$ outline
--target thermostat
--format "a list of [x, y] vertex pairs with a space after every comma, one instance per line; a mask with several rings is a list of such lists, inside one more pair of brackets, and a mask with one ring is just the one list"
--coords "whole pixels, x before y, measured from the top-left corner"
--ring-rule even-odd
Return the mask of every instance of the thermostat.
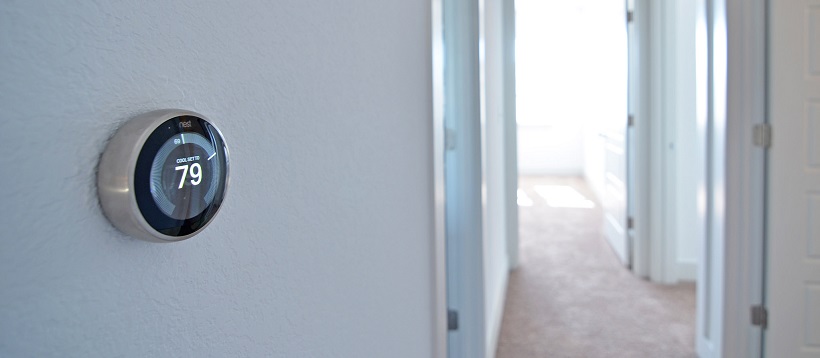
[[219, 130], [203, 116], [194, 112], [176, 109], [168, 109], [149, 112], [131, 119], [119, 129], [109, 142], [100, 160], [98, 171], [98, 191], [102, 208], [108, 219], [121, 231], [137, 238], [157, 242], [171, 242], [187, 239], [202, 231], [212, 220], [222, 205], [228, 183], [229, 173], [228, 149]]

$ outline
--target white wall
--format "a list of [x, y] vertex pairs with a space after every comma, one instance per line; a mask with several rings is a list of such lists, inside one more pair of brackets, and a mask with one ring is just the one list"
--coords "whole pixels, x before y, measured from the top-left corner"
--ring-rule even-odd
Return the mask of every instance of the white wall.
[[[77, 1], [64, 4], [48, 1], [9, 2], [0, 7], [0, 164], [3, 168], [0, 182], [0, 356], [77, 357], [147, 356], [424, 357], [432, 355], [432, 238], [433, 234], [430, 54], [430, 3], [393, 0], [377, 1], [282, 0], [223, 3], [192, 1]], [[114, 229], [100, 212], [95, 185], [95, 167], [107, 140], [126, 119], [149, 110], [170, 107], [193, 109], [217, 121], [231, 149], [232, 171], [225, 207], [203, 234], [181, 243], [155, 244], [130, 239]]]
[[519, 172], [523, 175], [556, 175], [577, 176], [583, 173], [585, 162], [585, 140], [583, 134], [582, 127], [575, 125], [564, 126], [536, 125], [519, 124], [517, 132], [518, 142], [517, 149], [519, 154], [518, 159]]
[[[626, 103], [624, 77], [617, 71], [625, 71], [626, 62], [616, 57], [621, 49], [616, 49], [618, 36], [611, 29], [611, 25], [619, 26], [623, 21], [623, 6], [607, 0], [586, 0], [582, 2], [549, 2], [529, 1], [517, 1], [516, 67], [517, 75], [518, 161], [520, 173], [527, 175], [584, 175], [596, 193], [601, 194], [604, 181], [604, 148], [600, 133], [605, 132], [610, 122], [625, 122]], [[549, 15], [562, 14], [557, 17]]]
[[593, 52], [589, 43], [580, 40], [591, 24], [580, 20], [588, 17], [583, 13], [590, 0], [581, 5], [576, 2], [564, 2], [529, 0], [518, 0], [516, 4], [516, 69], [518, 140], [517, 146], [519, 172], [526, 175], [582, 175], [584, 168], [584, 140], [583, 131], [586, 124], [595, 119], [590, 116], [585, 94], [590, 90], [587, 68], [578, 64]]

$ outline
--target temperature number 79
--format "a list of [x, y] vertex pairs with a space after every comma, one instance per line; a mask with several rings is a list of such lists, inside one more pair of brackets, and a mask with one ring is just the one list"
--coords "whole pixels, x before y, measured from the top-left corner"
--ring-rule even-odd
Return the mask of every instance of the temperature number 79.
[[[201, 182], [202, 178], [202, 171], [201, 167], [199, 163], [194, 163], [190, 165], [190, 175], [193, 179], [190, 180], [192, 185], [197, 185]], [[189, 171], [189, 165], [183, 165], [181, 166], [176, 166], [175, 169], [177, 171], [181, 170], [183, 171], [181, 179], [179, 183], [178, 189], [182, 189]]]

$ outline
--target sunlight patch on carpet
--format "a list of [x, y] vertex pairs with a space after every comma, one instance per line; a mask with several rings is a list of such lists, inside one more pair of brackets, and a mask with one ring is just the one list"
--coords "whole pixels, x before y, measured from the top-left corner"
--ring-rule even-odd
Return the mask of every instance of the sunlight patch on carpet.
[[521, 189], [517, 189], [517, 202], [518, 206], [525, 207], [532, 207], [534, 204], [533, 200]]
[[590, 209], [595, 207], [595, 203], [587, 198], [571, 186], [563, 185], [536, 185], [535, 190], [540, 196], [546, 200], [548, 206], [555, 208], [575, 208]]

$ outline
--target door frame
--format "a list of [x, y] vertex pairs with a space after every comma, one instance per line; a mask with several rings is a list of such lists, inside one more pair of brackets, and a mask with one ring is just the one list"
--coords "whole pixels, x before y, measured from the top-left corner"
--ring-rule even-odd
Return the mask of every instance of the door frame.
[[517, 121], [516, 91], [515, 42], [516, 21], [515, 14], [515, 0], [503, 0], [503, 33], [504, 65], [504, 106], [505, 128], [504, 149], [506, 178], [505, 182], [507, 195], [512, 195], [506, 202], [507, 246], [508, 263], [511, 270], [517, 268], [519, 263], [519, 218], [517, 200], [518, 178]]
[[727, 139], [728, 133], [727, 129], [728, 55], [728, 37], [725, 0], [706, 0], [699, 3], [697, 13], [699, 23], [697, 40], [699, 80], [703, 80], [705, 74], [705, 83], [698, 83], [697, 119], [700, 132], [706, 131], [705, 146], [707, 162], [705, 187], [698, 193], [704, 197], [701, 201], [705, 217], [704, 234], [702, 241], [697, 286], [696, 350], [699, 356], [704, 358], [723, 357], [726, 316], [725, 285], [730, 279], [724, 275], [726, 268], [725, 255], [727, 247], [726, 228], [726, 177], [729, 167], [726, 156]]
[[[766, 0], [705, 0], [714, 10], [711, 17], [713, 40], [722, 41], [725, 51], [713, 64], [725, 63], [723, 77], [706, 85], [723, 89], [723, 97], [712, 95], [710, 100], [719, 107], [712, 113], [724, 113], [723, 142], [712, 142], [725, 149], [725, 153], [710, 152], [709, 158], [713, 171], [725, 174], [724, 181], [733, 184], [716, 187], [726, 195], [721, 197], [719, 192], [713, 192], [719, 211], [726, 216], [712, 216], [712, 223], [725, 223], [711, 228], [712, 235], [702, 246], [704, 253], [712, 252], [724, 259], [714, 276], [720, 279], [710, 300], [716, 314], [709, 321], [719, 333], [709, 355], [701, 353], [703, 357], [716, 356], [761, 356], [761, 329], [749, 324], [749, 306], [761, 303], [763, 283], [763, 225], [765, 217], [765, 152], [753, 145], [752, 136], [754, 125], [765, 122], [766, 77], [766, 21], [765, 16]], [[444, 164], [446, 130], [444, 126], [444, 102], [447, 97], [444, 91], [444, 51], [443, 0], [432, 0], [431, 38], [432, 42], [433, 134], [435, 216], [433, 290], [434, 328], [434, 357], [446, 357], [448, 349], [446, 320], [448, 284], [446, 266]], [[635, 271], [639, 274], [650, 271], [640, 265], [640, 257], [647, 254], [648, 246], [645, 235], [635, 236]], [[650, 230], [646, 219], [636, 223], [642, 233]], [[636, 8], [636, 21], [647, 20], [650, 14], [642, 15]], [[720, 139], [721, 133], [711, 131], [710, 140]], [[646, 53], [641, 52], [641, 60], [648, 60]], [[705, 323], [698, 321], [699, 332]], [[478, 38], [477, 25], [472, 34]], [[480, 163], [480, 147], [476, 159]], [[641, 44], [646, 42], [643, 32]], [[647, 0], [636, 0], [641, 5]], [[647, 85], [645, 77], [640, 84]], [[639, 198], [634, 204], [642, 204]], [[699, 304], [705, 297], [699, 297]]]
[[[762, 353], [762, 329], [750, 323], [750, 306], [762, 303], [764, 271], [765, 186], [766, 150], [754, 145], [754, 126], [766, 122], [767, 76], [766, 66], [767, 48], [766, 16], [767, 0], [706, 0], [704, 4], [709, 31], [699, 34], [699, 41], [708, 41], [710, 72], [707, 97], [698, 99], [707, 101], [708, 112], [698, 114], [709, 115], [712, 123], [708, 139], [710, 143], [708, 159], [713, 188], [708, 196], [712, 198], [707, 234], [702, 246], [704, 260], [709, 259], [710, 275], [705, 268], [699, 276], [698, 308], [710, 307], [711, 315], [699, 314], [697, 325], [698, 354], [703, 358], [727, 356], [761, 357]], [[707, 325], [714, 334], [707, 338], [705, 333]]]
[[727, 181], [735, 184], [727, 188], [726, 278], [726, 334], [724, 340], [725, 351], [744, 356], [762, 356], [763, 329], [750, 323], [750, 307], [763, 303], [764, 295], [765, 263], [766, 181], [767, 149], [754, 145], [754, 126], [767, 123], [768, 99], [768, 63], [768, 0], [714, 0], [726, 2], [727, 9], [728, 53], [729, 62], [727, 108]]
[[670, 145], [674, 138], [674, 126], [666, 123], [665, 118], [670, 118], [671, 105], [674, 101], [674, 80], [669, 73], [673, 68], [669, 62], [674, 56], [670, 33], [675, 17], [674, 7], [667, 3], [648, 0], [627, 0], [627, 8], [633, 11], [633, 34], [629, 34], [630, 46], [630, 79], [630, 112], [635, 118], [634, 124], [628, 129], [630, 157], [628, 161], [629, 183], [628, 215], [634, 218], [633, 228], [628, 231], [631, 248], [631, 269], [635, 275], [647, 278], [654, 282], [672, 284], [678, 281], [674, 221], [676, 207], [674, 203], [675, 177], [675, 154]]
[[447, 318], [447, 287], [446, 254], [445, 203], [445, 184], [444, 167], [445, 137], [444, 114], [444, 63], [443, 0], [431, 0], [431, 65], [432, 75], [431, 87], [433, 96], [432, 101], [433, 169], [434, 221], [433, 244], [433, 293], [432, 306], [434, 314], [432, 332], [433, 349], [430, 357], [447, 358], [447, 339], [448, 335]]
[[628, 230], [631, 247], [631, 269], [635, 275], [660, 283], [671, 284], [678, 282], [678, 275], [675, 190], [676, 182], [675, 123], [668, 123], [668, 118], [674, 118], [675, 88], [675, 32], [676, 10], [672, 3], [643, 0], [627, 0], [627, 9], [633, 12], [632, 33], [629, 34], [630, 45], [630, 112], [634, 117], [634, 124], [628, 128], [629, 146], [629, 188], [628, 213], [633, 219], [633, 228]]
[[650, 177], [650, 153], [655, 152], [652, 140], [653, 114], [652, 116], [650, 74], [646, 71], [653, 63], [650, 33], [653, 33], [649, 4], [649, 0], [626, 0], [626, 11], [633, 11], [633, 21], [631, 31], [627, 33], [629, 50], [628, 79], [629, 84], [628, 95], [628, 111], [634, 118], [634, 124], [628, 127], [628, 157], [627, 161], [628, 183], [627, 215], [633, 219], [633, 227], [627, 231], [630, 248], [630, 266], [634, 274], [641, 277], [651, 277], [650, 256], [651, 243], [649, 239], [653, 225], [650, 219], [651, 208]]
[[751, 306], [763, 303], [765, 270], [766, 174], [767, 160], [766, 148], [754, 145], [754, 130], [757, 125], [767, 123], [767, 74], [767, 37], [768, 25], [767, 14], [768, 0], [713, 0], [717, 3], [726, 2], [727, 60], [728, 64], [726, 106], [726, 181], [733, 184], [726, 186], [726, 214], [724, 286], [724, 352], [733, 356], [762, 356], [763, 329], [751, 324], [750, 313]]
[[458, 329], [449, 331], [446, 323], [437, 340], [445, 342], [442, 357], [483, 357], [487, 354], [485, 344], [487, 320], [485, 309], [483, 206], [482, 139], [479, 48], [480, 33], [479, 22], [479, 2], [472, 0], [440, 0], [433, 3], [437, 17], [433, 35], [438, 50], [434, 58], [435, 67], [434, 88], [440, 88], [435, 129], [441, 131], [436, 138], [435, 160], [441, 160], [440, 172], [435, 173], [437, 180], [441, 179], [443, 204], [438, 215], [443, 221], [443, 236], [437, 239], [443, 242], [443, 252], [437, 260], [436, 276], [445, 282], [443, 290], [437, 293], [438, 301], [437, 310], [441, 311], [442, 301], [445, 309], [457, 312]]
[[649, 92], [642, 98], [648, 106], [649, 138], [643, 138], [650, 149], [649, 153], [643, 153], [648, 176], [645, 180], [648, 184], [648, 210], [642, 221], [647, 221], [648, 233], [642, 237], [644, 253], [641, 257], [648, 258], [648, 277], [654, 282], [670, 284], [677, 282], [676, 267], [676, 242], [673, 228], [676, 209], [674, 202], [675, 177], [674, 124], [666, 119], [675, 118], [672, 113], [676, 87], [674, 79], [675, 41], [674, 25], [677, 19], [674, 13], [674, 3], [667, 1], [645, 1], [639, 3], [637, 21], [647, 21], [648, 35], [648, 59], [649, 65], [643, 74], [649, 77], [648, 84]]

